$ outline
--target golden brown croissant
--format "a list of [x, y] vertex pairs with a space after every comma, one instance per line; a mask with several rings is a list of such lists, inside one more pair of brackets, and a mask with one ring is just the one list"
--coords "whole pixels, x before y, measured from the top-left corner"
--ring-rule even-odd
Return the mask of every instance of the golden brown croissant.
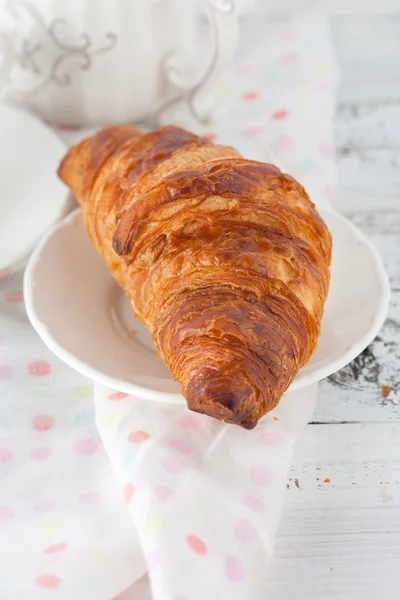
[[316, 347], [324, 305], [328, 293], [331, 250], [331, 235], [302, 186], [275, 166], [247, 160], [232, 148], [213, 144], [186, 131], [170, 126], [145, 134], [131, 127], [116, 126], [105, 129], [71, 149], [61, 163], [58, 175], [76, 194], [91, 239], [117, 281], [124, 289], [131, 303], [135, 316], [149, 328], [159, 354], [178, 382], [190, 409], [251, 429], [261, 417], [276, 406], [280, 398]]

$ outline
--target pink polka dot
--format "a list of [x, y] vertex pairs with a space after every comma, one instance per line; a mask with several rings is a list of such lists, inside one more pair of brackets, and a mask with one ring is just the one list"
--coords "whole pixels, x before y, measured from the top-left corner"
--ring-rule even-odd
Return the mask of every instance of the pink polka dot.
[[162, 465], [165, 470], [169, 473], [174, 474], [178, 474], [182, 472], [184, 468], [184, 466], [182, 462], [178, 457], [174, 457], [170, 456], [171, 457], [167, 457], [162, 461]]
[[186, 539], [188, 545], [191, 550], [195, 553], [201, 555], [205, 555], [207, 552], [207, 548], [203, 540], [197, 536], [195, 535], [188, 535]]
[[32, 449], [29, 455], [30, 459], [39, 462], [44, 460], [48, 458], [52, 453], [52, 448], [47, 446], [48, 447], [44, 446], [43, 447], [39, 447]]
[[45, 431], [51, 428], [54, 424], [54, 419], [52, 416], [46, 415], [38, 415], [33, 418], [32, 423], [33, 429], [40, 432]]
[[273, 447], [278, 445], [282, 443], [283, 437], [280, 433], [270, 432], [269, 433], [265, 433], [260, 436], [259, 441], [264, 445], [268, 447]]
[[263, 501], [261, 499], [254, 496], [248, 495], [243, 500], [243, 504], [249, 508], [254, 512], [259, 513], [264, 511], [265, 509], [265, 505]]
[[271, 118], [274, 120], [283, 120], [287, 118], [289, 114], [288, 110], [284, 109], [277, 109], [271, 116]]
[[333, 200], [334, 202], [334, 190], [332, 186], [331, 185], [327, 185], [325, 188], [325, 192], [328, 200], [332, 202]]
[[43, 574], [43, 575], [38, 576], [35, 581], [38, 586], [43, 588], [46, 589], [54, 589], [58, 587], [61, 583], [62, 581], [60, 577], [56, 575], [47, 574]]
[[287, 151], [291, 150], [292, 146], [292, 140], [289, 136], [285, 134], [281, 134], [275, 139], [274, 143], [274, 147], [279, 151]]
[[212, 133], [205, 133], [202, 137], [207, 140], [213, 142], [216, 140], [216, 134]]
[[298, 53], [293, 51], [294, 52], [289, 52], [285, 53], [282, 57], [282, 61], [286, 64], [293, 64], [297, 62], [298, 58], [299, 58]]
[[11, 460], [13, 456], [12, 452], [7, 448], [1, 447], [0, 448], [0, 464], [5, 464]]
[[95, 440], [91, 439], [84, 439], [82, 440], [81, 440], [75, 444], [75, 449], [76, 453], [82, 456], [90, 455], [95, 453], [96, 452], [98, 448], [98, 444]]
[[7, 267], [5, 268], [0, 269], [0, 280], [4, 278], [5, 278], [11, 274], [11, 270]]
[[280, 37], [282, 40], [289, 41], [293, 40], [296, 36], [296, 30], [292, 29], [286, 29], [281, 32]]
[[254, 484], [260, 486], [265, 486], [270, 484], [272, 480], [272, 475], [268, 467], [261, 465], [254, 465], [250, 470], [250, 476]]
[[255, 137], [263, 135], [266, 129], [262, 126], [257, 126], [255, 127], [250, 127], [243, 130], [243, 135], [247, 137]]
[[164, 501], [171, 497], [173, 495], [173, 491], [172, 489], [168, 487], [163, 485], [160, 485], [156, 487], [154, 491], [156, 495], [159, 499]]
[[147, 432], [143, 431], [132, 431], [128, 436], [128, 441], [132, 443], [138, 444], [142, 443], [146, 441], [150, 438], [150, 436]]
[[331, 86], [329, 83], [325, 82], [320, 82], [316, 84], [317, 89], [320, 89], [321, 91], [328, 92], [331, 90]]
[[134, 488], [133, 484], [129, 483], [124, 486], [124, 499], [126, 504], [129, 504], [134, 494]]
[[237, 67], [236, 65], [235, 72], [239, 75], [248, 75], [251, 71], [251, 69], [249, 65], [238, 65]]
[[4, 298], [7, 303], [12, 304], [17, 304], [23, 301], [23, 294], [22, 290], [9, 290], [4, 294]]
[[234, 582], [238, 582], [243, 578], [244, 574], [244, 568], [242, 562], [237, 558], [233, 556], [228, 556], [225, 560], [224, 571], [225, 569], [225, 574], [229, 581]]
[[31, 362], [28, 366], [28, 369], [29, 373], [33, 376], [37, 376], [39, 377], [48, 375], [50, 372], [50, 365], [47, 361], [41, 360]]
[[247, 519], [241, 519], [237, 524], [235, 528], [235, 535], [238, 540], [243, 543], [250, 543], [256, 541], [258, 538], [258, 534], [256, 529]]
[[0, 364], [0, 381], [3, 381], [11, 379], [12, 375], [12, 370], [10, 366]]
[[35, 512], [40, 514], [50, 512], [56, 509], [56, 504], [51, 502], [42, 502], [37, 504], [33, 507]]
[[3, 522], [7, 521], [13, 518], [15, 514], [14, 510], [8, 507], [4, 507], [0, 506], [0, 523]]
[[259, 97], [259, 93], [255, 91], [251, 91], [244, 93], [242, 96], [242, 100], [248, 102], [250, 102], [258, 99]]
[[47, 547], [44, 551], [44, 553], [48, 554], [52, 554], [62, 552], [66, 550], [67, 546], [67, 544], [63, 542], [59, 542]]
[[156, 549], [149, 551], [146, 557], [148, 570], [152, 571], [161, 565], [162, 560], [161, 557], [161, 553]]
[[172, 448], [181, 453], [186, 455], [190, 454], [191, 450], [191, 449], [190, 445], [186, 442], [182, 440], [178, 439], [171, 439], [169, 443]]
[[128, 395], [128, 394], [121, 392], [114, 392], [108, 396], [108, 399], [112, 401], [119, 401], [129, 396]]
[[190, 414], [184, 416], [179, 419], [179, 424], [184, 428], [190, 430], [197, 430], [201, 425], [200, 421], [197, 416], [191, 415]]
[[79, 497], [79, 501], [84, 504], [96, 504], [101, 501], [101, 494], [98, 492], [94, 492], [90, 493], [83, 494]]
[[319, 146], [319, 151], [322, 157], [329, 160], [333, 159], [334, 155], [334, 151], [332, 146], [331, 144], [326, 142], [322, 142]]

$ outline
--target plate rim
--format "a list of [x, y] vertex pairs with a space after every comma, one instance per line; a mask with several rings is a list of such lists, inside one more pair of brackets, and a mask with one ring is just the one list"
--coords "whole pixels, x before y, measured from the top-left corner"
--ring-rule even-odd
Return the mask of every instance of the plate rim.
[[[31, 255], [24, 274], [23, 289], [26, 309], [29, 320], [41, 339], [54, 354], [73, 369], [89, 378], [94, 382], [100, 383], [108, 388], [149, 400], [180, 404], [187, 403], [180, 392], [173, 393], [154, 390], [106, 374], [92, 366], [84, 362], [54, 339], [48, 327], [36, 314], [34, 306], [34, 275], [36, 266], [40, 260], [42, 251], [52, 237], [61, 229], [71, 224], [81, 214], [81, 209], [77, 208], [55, 224], [45, 234]], [[354, 238], [368, 248], [377, 275], [376, 282], [381, 291], [379, 306], [368, 330], [357, 342], [353, 344], [336, 359], [310, 373], [302, 375], [301, 370], [285, 393], [296, 391], [320, 381], [344, 367], [361, 353], [372, 341], [376, 336], [384, 323], [388, 310], [390, 298], [390, 284], [382, 259], [378, 251], [366, 235], [344, 216], [332, 208], [318, 208], [323, 219], [326, 213], [342, 222], [351, 232]]]

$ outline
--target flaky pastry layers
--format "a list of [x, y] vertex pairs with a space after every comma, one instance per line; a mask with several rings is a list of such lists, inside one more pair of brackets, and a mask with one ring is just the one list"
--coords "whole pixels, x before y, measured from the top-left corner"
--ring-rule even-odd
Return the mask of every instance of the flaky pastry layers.
[[264, 414], [273, 409], [300, 369], [307, 362], [316, 346], [330, 278], [331, 235], [302, 186], [275, 166], [244, 159], [235, 149], [209, 142], [181, 129], [170, 126], [145, 134], [131, 127], [113, 126], [102, 130], [69, 150], [59, 168], [59, 176], [72, 190], [80, 203], [84, 220], [91, 239], [119, 285], [123, 287], [129, 299], [136, 318], [148, 327], [160, 356], [178, 382], [190, 409], [252, 429]]

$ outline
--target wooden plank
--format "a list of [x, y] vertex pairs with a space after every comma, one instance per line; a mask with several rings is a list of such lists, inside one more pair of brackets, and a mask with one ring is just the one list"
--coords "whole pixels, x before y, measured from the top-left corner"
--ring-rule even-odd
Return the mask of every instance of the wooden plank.
[[[274, 559], [267, 575], [268, 582], [264, 597], [270, 600], [321, 600], [328, 597], [352, 600], [399, 599], [400, 574], [398, 567], [400, 556], [400, 426], [384, 424], [319, 425], [309, 426], [295, 447], [294, 456], [282, 518], [278, 531]], [[296, 477], [299, 488], [292, 483]]]
[[[400, 293], [396, 292], [392, 296], [388, 318], [380, 333], [369, 347], [349, 365], [320, 384], [317, 407], [312, 421], [320, 423], [343, 422], [395, 422], [400, 420]], [[391, 393], [382, 385], [394, 389]], [[383, 395], [388, 393], [387, 398]]]

